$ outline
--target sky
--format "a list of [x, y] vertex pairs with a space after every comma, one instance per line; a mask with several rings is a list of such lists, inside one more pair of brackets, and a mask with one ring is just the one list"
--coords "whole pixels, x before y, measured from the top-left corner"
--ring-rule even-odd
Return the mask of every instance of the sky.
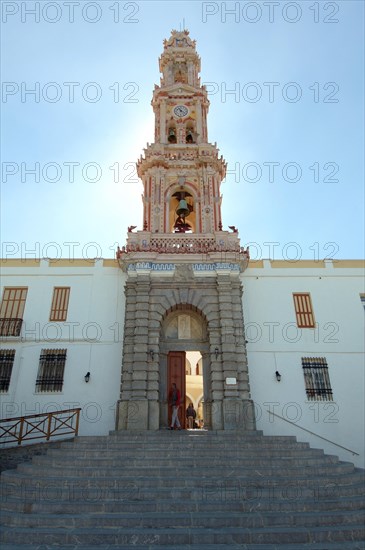
[[142, 186], [134, 167], [147, 144], [153, 141], [154, 119], [151, 102], [154, 85], [160, 82], [158, 59], [172, 29], [188, 29], [201, 58], [201, 81], [208, 89], [210, 104], [208, 123], [209, 142], [216, 143], [228, 164], [227, 178], [221, 183], [223, 229], [233, 224], [238, 228], [242, 246], [250, 245], [251, 259], [355, 259], [364, 258], [364, 2], [351, 0], [331, 2], [299, 1], [213, 2], [185, 1], [2, 1], [1, 200], [1, 257], [6, 258], [114, 258], [117, 246], [124, 246], [129, 224], [142, 229]]

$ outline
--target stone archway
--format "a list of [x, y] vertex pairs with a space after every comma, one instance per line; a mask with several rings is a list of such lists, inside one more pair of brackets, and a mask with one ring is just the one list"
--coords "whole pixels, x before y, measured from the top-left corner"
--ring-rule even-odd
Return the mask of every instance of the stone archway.
[[[142, 262], [134, 269], [130, 270], [125, 289], [126, 299], [121, 390], [121, 396], [118, 405], [116, 427], [123, 430], [157, 430], [167, 423], [166, 413], [167, 393], [166, 383], [167, 355], [169, 351], [200, 350], [202, 355], [204, 386], [204, 415], [209, 427], [219, 430], [255, 429], [254, 407], [250, 397], [242, 304], [242, 287], [237, 270], [226, 269], [227, 264], [223, 264], [222, 272], [205, 268], [204, 264], [185, 263], [165, 264]], [[191, 337], [179, 338], [178, 318], [182, 316], [180, 334]]]

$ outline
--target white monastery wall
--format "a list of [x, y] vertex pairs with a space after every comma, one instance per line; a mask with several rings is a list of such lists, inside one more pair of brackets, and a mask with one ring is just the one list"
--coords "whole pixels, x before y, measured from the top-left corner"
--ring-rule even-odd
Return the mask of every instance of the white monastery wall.
[[[80, 434], [106, 434], [115, 428], [115, 408], [120, 392], [120, 378], [124, 312], [124, 275], [114, 260], [90, 262], [85, 260], [46, 262], [12, 260], [2, 264], [1, 295], [5, 286], [26, 286], [28, 290], [20, 337], [1, 337], [1, 349], [16, 349], [15, 359], [8, 393], [1, 393], [1, 417], [6, 418], [78, 407], [82, 408], [80, 419]], [[46, 349], [68, 349], [64, 375], [64, 384], [61, 392], [36, 392], [35, 387], [41, 350]], [[67, 286], [71, 288], [67, 319], [64, 323], [49, 321], [53, 290], [54, 286]], [[91, 373], [90, 381], [86, 384], [84, 377], [87, 372]]]
[[[265, 260], [252, 263], [243, 275], [244, 294], [243, 298], [251, 395], [256, 405], [257, 428], [263, 430], [264, 434], [285, 434], [294, 435], [301, 441], [309, 441], [312, 446], [323, 448], [329, 453], [364, 467], [364, 306], [359, 295], [364, 292], [364, 262], [354, 261], [297, 262], [297, 264]], [[316, 401], [307, 399], [301, 357], [321, 357], [326, 359], [334, 401]], [[297, 327], [292, 293], [310, 292], [316, 325], [314, 329]], [[361, 456], [356, 455], [300, 429], [300, 426], [353, 451]], [[281, 382], [277, 381], [275, 375], [276, 370], [281, 374]], [[271, 415], [268, 411], [275, 413], [286, 420]]]

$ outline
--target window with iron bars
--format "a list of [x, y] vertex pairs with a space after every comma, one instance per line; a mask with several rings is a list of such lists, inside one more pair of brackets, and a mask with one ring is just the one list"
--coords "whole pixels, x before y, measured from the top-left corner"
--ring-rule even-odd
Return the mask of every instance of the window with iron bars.
[[5, 349], [0, 350], [0, 392], [7, 392], [9, 388], [15, 355], [15, 350]]
[[66, 359], [67, 351], [66, 349], [43, 349], [41, 352], [38, 373], [36, 384], [36, 392], [61, 392], [63, 387], [64, 371]]
[[333, 401], [333, 395], [330, 382], [327, 362], [325, 358], [312, 358], [304, 357], [302, 360], [302, 365], [306, 392], [308, 400], [317, 401]]

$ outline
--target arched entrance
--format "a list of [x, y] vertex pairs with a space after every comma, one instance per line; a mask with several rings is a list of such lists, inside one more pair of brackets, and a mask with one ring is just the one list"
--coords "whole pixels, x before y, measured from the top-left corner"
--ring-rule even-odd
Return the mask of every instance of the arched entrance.
[[[180, 263], [163, 263], [141, 262], [132, 265], [125, 286], [126, 303], [123, 345], [121, 392], [117, 407], [116, 423], [117, 429], [138, 430], [157, 430], [168, 426], [169, 354], [184, 354], [195, 351], [201, 354], [200, 368], [203, 379], [203, 414], [205, 427], [217, 430], [255, 430], [254, 408], [250, 396], [247, 359], [245, 344], [242, 303], [242, 288], [237, 269], [225, 263], [214, 264], [215, 269], [205, 269], [205, 264], [194, 264], [186, 261]], [[183, 359], [180, 364], [182, 372], [185, 364]]]
[[168, 397], [172, 382], [176, 383], [182, 395], [179, 417], [181, 425], [185, 427], [185, 413], [187, 401], [192, 402], [197, 407], [202, 400], [206, 405], [200, 412], [200, 424], [211, 428], [211, 417], [208, 405], [212, 401], [211, 385], [208, 332], [207, 322], [203, 314], [191, 305], [183, 304], [170, 309], [166, 314], [161, 326], [160, 343], [160, 385], [159, 389], [160, 401], [160, 428], [170, 426], [171, 410], [168, 401]]

